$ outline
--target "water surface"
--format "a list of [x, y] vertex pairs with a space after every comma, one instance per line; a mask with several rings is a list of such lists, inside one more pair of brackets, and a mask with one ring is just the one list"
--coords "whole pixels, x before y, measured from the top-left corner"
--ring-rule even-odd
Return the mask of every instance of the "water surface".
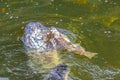
[[71, 69], [70, 75], [69, 75], [72, 80], [119, 80], [120, 78], [120, 51], [119, 53], [120, 47], [120, 1], [118, 0], [19, 0], [11, 0], [13, 1], [7, 0], [0, 0], [0, 77], [7, 77], [11, 80], [42, 80], [42, 75], [44, 75], [45, 74], [40, 74], [33, 71], [29, 68], [27, 61], [29, 60], [27, 55], [24, 53], [22, 44], [21, 39], [25, 25], [30, 21], [39, 21], [48, 27], [55, 26], [55, 27], [65, 29], [71, 31], [77, 36], [73, 41], [82, 45], [86, 50], [99, 53], [96, 57], [91, 60], [83, 56], [81, 56], [71, 53], [62, 53], [60, 54], [64, 57], [61, 58], [68, 64]]

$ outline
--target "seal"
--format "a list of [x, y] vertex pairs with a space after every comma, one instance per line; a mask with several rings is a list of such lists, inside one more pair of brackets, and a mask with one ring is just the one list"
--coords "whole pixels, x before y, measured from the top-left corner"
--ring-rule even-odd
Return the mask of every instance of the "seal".
[[64, 62], [60, 60], [60, 56], [58, 55], [58, 51], [61, 50], [67, 50], [69, 52], [75, 53], [81, 55], [83, 55], [89, 58], [90, 59], [96, 55], [96, 53], [92, 53], [87, 51], [81, 46], [79, 44], [75, 44], [64, 34], [57, 29], [58, 28], [52, 27], [46, 27], [39, 22], [29, 22], [26, 26], [24, 32], [22, 39], [22, 40], [26, 53], [28, 53], [29, 59], [28, 64], [29, 62], [29, 66], [33, 69], [32, 70], [45, 74], [49, 72], [48, 70], [52, 68], [52, 70], [50, 72], [49, 77], [45, 80], [68, 80], [68, 72], [69, 74], [68, 68], [66, 64], [60, 64], [60, 63]]

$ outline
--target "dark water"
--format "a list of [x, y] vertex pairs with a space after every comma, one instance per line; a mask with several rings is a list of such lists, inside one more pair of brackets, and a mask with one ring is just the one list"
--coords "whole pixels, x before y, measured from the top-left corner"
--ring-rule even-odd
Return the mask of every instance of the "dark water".
[[27, 22], [32, 21], [39, 21], [48, 27], [53, 26], [60, 28], [66, 29], [71, 31], [77, 35], [77, 38], [73, 40], [75, 41], [74, 42], [81, 44], [86, 50], [99, 53], [96, 57], [90, 60], [88, 58], [74, 54], [70, 53], [66, 53], [60, 54], [64, 56], [62, 57], [67, 64], [68, 64], [71, 69], [70, 75], [69, 75], [72, 80], [119, 80], [120, 78], [120, 51], [119, 53], [120, 47], [120, 1], [118, 0], [0, 0], [0, 77], [7, 77], [11, 80], [42, 80], [41, 76], [44, 74], [38, 74], [31, 70], [27, 64], [28, 59], [27, 55], [23, 52], [23, 48], [22, 44], [21, 39], [25, 25]]

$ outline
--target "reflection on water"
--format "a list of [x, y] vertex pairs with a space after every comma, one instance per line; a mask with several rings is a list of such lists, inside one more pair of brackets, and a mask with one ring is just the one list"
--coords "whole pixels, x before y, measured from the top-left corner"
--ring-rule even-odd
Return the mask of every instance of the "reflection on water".
[[69, 75], [71, 79], [76, 80], [116, 80], [120, 79], [119, 74], [120, 76], [120, 63], [119, 59], [120, 59], [119, 53], [120, 45], [120, 9], [120, 1], [118, 0], [22, 0], [18, 1], [14, 0], [13, 1], [5, 0], [1, 0], [0, 3], [0, 77], [8, 77], [12, 80], [23, 80], [27, 79], [32, 80], [42, 80], [42, 77], [48, 72], [42, 73], [38, 73], [30, 68], [30, 65], [27, 64], [30, 59], [27, 54], [24, 53], [23, 46], [21, 41], [21, 37], [23, 34], [23, 30], [27, 22], [37, 20], [35, 21], [40, 21], [46, 26], [54, 26], [60, 29], [62, 28], [70, 31], [74, 33], [75, 33], [74, 38], [70, 37], [73, 42], [79, 43], [88, 51], [95, 52], [99, 53], [98, 56], [90, 60], [82, 56], [77, 55], [72, 53], [62, 52], [58, 55], [62, 56], [61, 60], [68, 64], [71, 69], [70, 75]]

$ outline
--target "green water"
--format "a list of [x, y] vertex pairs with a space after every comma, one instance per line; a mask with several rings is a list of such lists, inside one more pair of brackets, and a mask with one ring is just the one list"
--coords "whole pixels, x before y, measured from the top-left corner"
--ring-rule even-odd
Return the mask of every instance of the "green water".
[[69, 64], [70, 69], [71, 69], [69, 77], [73, 80], [119, 80], [120, 78], [120, 51], [119, 53], [120, 47], [120, 1], [118, 0], [0, 0], [0, 77], [7, 77], [11, 80], [42, 80], [42, 75], [44, 74], [38, 74], [31, 70], [27, 64], [28, 58], [26, 54], [24, 53], [22, 44], [21, 39], [23, 32], [25, 26], [27, 22], [32, 21], [39, 21], [48, 27], [53, 26], [60, 28], [66, 29], [71, 31], [77, 35], [77, 38], [73, 41], [80, 44], [87, 50], [93, 52], [99, 53], [96, 57], [90, 60], [88, 58], [74, 54], [70, 53], [63, 53], [61, 54], [64, 61], [68, 64]]

